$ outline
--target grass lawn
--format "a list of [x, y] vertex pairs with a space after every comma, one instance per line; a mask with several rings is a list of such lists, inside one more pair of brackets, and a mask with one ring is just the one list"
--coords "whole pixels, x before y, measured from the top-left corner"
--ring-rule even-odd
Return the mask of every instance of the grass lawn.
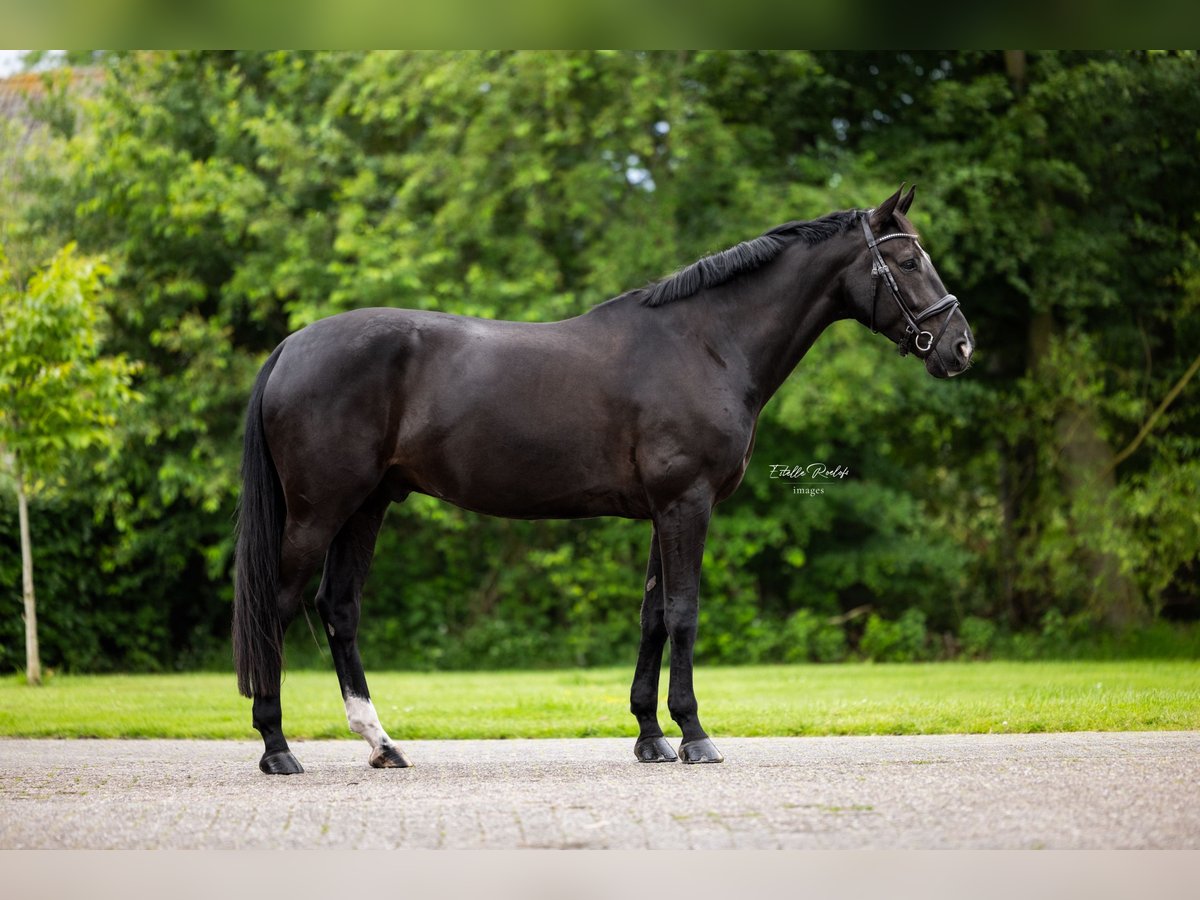
[[[1200, 729], [1200, 661], [1166, 661], [803, 665], [697, 669], [696, 686], [705, 725], [714, 736], [888, 734]], [[511, 672], [367, 673], [384, 727], [397, 739], [633, 736], [637, 729], [627, 709], [630, 669], [596, 669], [571, 671]], [[0, 680], [0, 737], [257, 738], [250, 725], [250, 702], [237, 695], [232, 674], [199, 673], [163, 675], [55, 676], [43, 688], [28, 688], [17, 675]], [[292, 739], [350, 737], [333, 671], [290, 671], [283, 690], [284, 728]], [[669, 734], [677, 734], [665, 710], [665, 669], [660, 717]]]

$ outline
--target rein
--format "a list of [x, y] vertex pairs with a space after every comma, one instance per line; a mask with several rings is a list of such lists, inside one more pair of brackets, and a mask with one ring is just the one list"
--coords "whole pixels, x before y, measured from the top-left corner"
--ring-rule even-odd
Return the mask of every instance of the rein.
[[[900, 354], [905, 356], [913, 349], [926, 354], [941, 338], [959, 304], [954, 294], [947, 294], [924, 310], [914, 313], [904, 299], [897, 282], [881, 254], [878, 245], [885, 241], [898, 238], [907, 238], [918, 240], [918, 235], [910, 233], [889, 234], [877, 239], [870, 228], [869, 215], [864, 215], [861, 219], [864, 236], [874, 258], [872, 269], [872, 288], [871, 333], [878, 333], [876, 326], [876, 310], [878, 295], [878, 281], [881, 276], [889, 288], [906, 323], [905, 336], [897, 343]], [[947, 314], [936, 336], [921, 327], [921, 323], [943, 312]]]

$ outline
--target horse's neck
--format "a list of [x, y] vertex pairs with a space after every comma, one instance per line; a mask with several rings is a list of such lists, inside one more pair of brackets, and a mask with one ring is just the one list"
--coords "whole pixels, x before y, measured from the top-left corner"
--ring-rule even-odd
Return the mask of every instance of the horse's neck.
[[842, 274], [850, 259], [842, 239], [836, 238], [813, 247], [799, 246], [791, 248], [763, 270], [711, 291], [710, 302], [717, 314], [709, 319], [722, 334], [711, 336], [737, 352], [745, 367], [745, 374], [749, 378], [748, 393], [760, 409], [778, 389], [818, 338], [831, 323], [846, 316], [840, 286]]

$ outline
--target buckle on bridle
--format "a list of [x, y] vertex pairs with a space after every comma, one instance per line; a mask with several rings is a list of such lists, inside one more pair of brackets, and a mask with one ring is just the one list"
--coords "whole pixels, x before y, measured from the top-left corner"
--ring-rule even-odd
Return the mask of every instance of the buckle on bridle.
[[[919, 352], [926, 352], [931, 349], [934, 339], [932, 333], [927, 331], [921, 331], [914, 337], [914, 345]], [[926, 338], [926, 343], [922, 346], [921, 339]]]

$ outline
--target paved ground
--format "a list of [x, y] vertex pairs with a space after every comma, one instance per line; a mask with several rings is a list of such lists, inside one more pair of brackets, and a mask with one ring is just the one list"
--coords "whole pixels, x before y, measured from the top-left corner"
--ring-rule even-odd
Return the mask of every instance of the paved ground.
[[0, 848], [750, 848], [821, 849], [1002, 848], [1200, 848], [1200, 733], [1086, 734], [724, 739], [718, 742], [727, 762], [714, 766], [636, 764], [627, 739], [413, 742], [402, 745], [417, 766], [409, 770], [377, 771], [366, 767], [366, 743], [343, 741], [297, 742], [292, 747], [308, 771], [302, 776], [268, 777], [257, 772], [258, 742], [0, 740]]

